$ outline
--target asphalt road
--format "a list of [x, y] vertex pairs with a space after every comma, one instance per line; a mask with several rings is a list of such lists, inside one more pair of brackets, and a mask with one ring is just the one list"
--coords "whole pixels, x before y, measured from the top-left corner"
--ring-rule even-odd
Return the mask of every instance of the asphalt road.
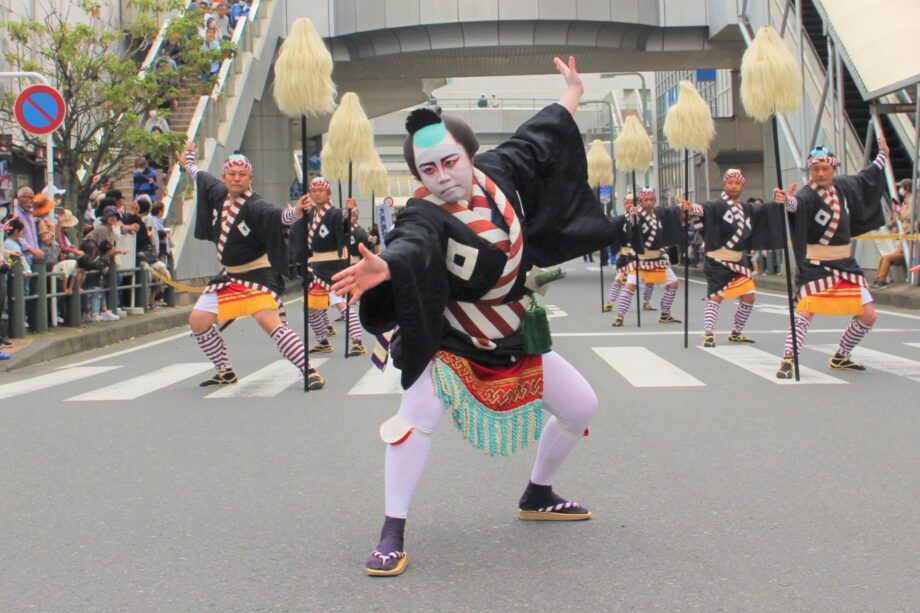
[[[534, 449], [493, 460], [470, 447], [446, 420], [439, 431], [407, 528], [408, 572], [394, 579], [367, 578], [362, 563], [376, 542], [383, 511], [383, 447], [376, 430], [399, 406], [394, 374], [375, 374], [368, 359], [343, 359], [343, 323], [334, 341], [339, 351], [319, 367], [329, 383], [324, 391], [306, 394], [269, 339], [250, 321], [238, 322], [225, 333], [233, 362], [244, 382], [213, 397], [196, 383], [209, 375], [207, 362], [184, 330], [177, 330], [4, 375], [0, 382], [0, 611], [322, 611], [691, 610], [772, 611], [917, 610], [920, 606], [920, 529], [916, 518], [920, 491], [920, 403], [920, 315], [887, 310], [854, 356], [871, 367], [865, 373], [830, 371], [826, 361], [845, 324], [845, 318], [817, 318], [803, 348], [804, 382], [780, 385], [773, 377], [788, 320], [781, 296], [761, 294], [747, 332], [758, 344], [739, 349], [724, 342], [734, 308], [723, 307], [715, 352], [698, 346], [705, 286], [690, 284], [691, 347], [683, 349], [682, 327], [658, 325], [650, 312], [636, 328], [634, 310], [623, 329], [610, 328], [611, 315], [601, 313], [598, 271], [579, 261], [568, 264], [569, 277], [553, 285], [547, 297], [556, 349], [585, 373], [602, 402], [590, 432], [560, 472], [556, 490], [592, 509], [592, 521], [558, 525], [516, 521], [516, 502], [528, 479]], [[674, 313], [683, 314], [683, 288]]]

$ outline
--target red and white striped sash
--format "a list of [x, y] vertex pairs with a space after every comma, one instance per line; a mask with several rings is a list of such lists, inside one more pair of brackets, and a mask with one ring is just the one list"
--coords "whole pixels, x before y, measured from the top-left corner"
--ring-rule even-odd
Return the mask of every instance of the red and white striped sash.
[[799, 290], [798, 295], [799, 299], [809, 296], [818, 294], [831, 289], [841, 280], [846, 281], [860, 287], [868, 287], [868, 283], [865, 276], [851, 272], [843, 271], [824, 266], [821, 266], [829, 275], [816, 280], [805, 282]]
[[[519, 329], [525, 311], [524, 298], [510, 303], [504, 302], [514, 285], [519, 273], [522, 256], [523, 235], [519, 219], [511, 203], [494, 182], [481, 171], [473, 168], [473, 196], [469, 206], [456, 203], [447, 203], [431, 194], [427, 189], [417, 190], [415, 195], [436, 204], [462, 222], [475, 233], [506, 253], [507, 259], [500, 277], [495, 286], [476, 302], [450, 301], [445, 310], [445, 315], [452, 328], [466, 334], [476, 346], [482, 349], [494, 350], [497, 346], [492, 341], [510, 336]], [[492, 223], [490, 196], [509, 229], [508, 233]]]
[[653, 210], [647, 212], [643, 209], [640, 213], [642, 224], [642, 231], [645, 236], [645, 240], [644, 242], [645, 248], [650, 249], [654, 245], [660, 225], [656, 215]]
[[222, 253], [226, 243], [229, 233], [232, 228], [241, 209], [248, 198], [252, 195], [252, 191], [248, 191], [232, 200], [228, 197], [223, 204], [221, 214], [221, 230], [217, 245], [217, 250], [218, 258], [222, 260]]
[[729, 210], [732, 216], [734, 227], [734, 232], [731, 238], [724, 245], [725, 248], [732, 249], [742, 240], [744, 232], [745, 224], [744, 212], [741, 204], [731, 199], [724, 191], [720, 197], [729, 205]]
[[315, 233], [327, 211], [332, 208], [333, 205], [330, 199], [323, 205], [321, 209], [318, 208], [314, 208], [314, 214], [312, 222], [308, 232], [307, 241], [307, 247], [312, 249], [312, 241]]
[[831, 218], [825, 229], [824, 233], [819, 240], [819, 244], [828, 245], [835, 235], [839, 226], [841, 217], [841, 211], [838, 193], [835, 187], [832, 184], [829, 189], [824, 187], [820, 187], [813, 182], [809, 182], [810, 187], [816, 191], [821, 199], [831, 208], [832, 214]]

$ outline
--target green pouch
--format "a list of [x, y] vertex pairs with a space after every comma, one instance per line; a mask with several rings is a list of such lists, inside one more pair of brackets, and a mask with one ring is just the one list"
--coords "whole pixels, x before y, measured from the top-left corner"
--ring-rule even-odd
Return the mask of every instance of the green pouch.
[[526, 355], [541, 355], [549, 351], [552, 347], [552, 340], [546, 311], [537, 301], [535, 297], [530, 294], [531, 303], [523, 318], [523, 327], [524, 347]]

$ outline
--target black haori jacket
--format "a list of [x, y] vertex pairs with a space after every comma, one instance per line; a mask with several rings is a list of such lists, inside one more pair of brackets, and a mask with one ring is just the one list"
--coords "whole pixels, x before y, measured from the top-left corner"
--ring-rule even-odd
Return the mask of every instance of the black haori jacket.
[[[267, 254], [271, 267], [234, 276], [242, 279], [259, 282], [279, 293], [283, 290], [283, 276], [288, 274], [287, 246], [283, 236], [282, 209], [265, 201], [254, 192], [240, 210], [228, 235], [221, 258], [221, 264], [225, 266], [236, 266], [243, 265]], [[221, 211], [229, 192], [221, 180], [203, 170], [196, 176], [197, 198], [196, 223], [193, 237], [217, 244], [221, 230]]]
[[[394, 364], [402, 370], [402, 388], [411, 387], [437, 351], [442, 348], [484, 364], [508, 365], [513, 357], [524, 354], [520, 334], [494, 342], [499, 347], [493, 351], [478, 349], [452, 330], [443, 314], [449, 300], [476, 301], [497, 284], [507, 256], [448, 212], [428, 200], [413, 198], [398, 218], [381, 256], [389, 266], [392, 279], [364, 293], [360, 303], [360, 317], [365, 328], [375, 334], [400, 326], [391, 346]], [[531, 266], [552, 266], [614, 243], [614, 229], [587, 182], [587, 165], [581, 133], [570, 113], [563, 107], [553, 103], [521, 126], [509, 140], [473, 159], [474, 166], [491, 178], [511, 203], [521, 223], [524, 241], [519, 275], [505, 302], [515, 301], [527, 293], [522, 284]]]
[[[749, 223], [749, 231], [745, 230], [745, 237], [732, 248], [737, 251], [781, 249], [784, 241], [782, 221], [783, 207], [775, 203], [756, 204], [744, 202], [740, 204]], [[730, 221], [725, 215], [731, 210], [727, 201], [719, 199], [702, 203], [704, 213], [702, 217], [704, 241], [706, 252], [721, 248], [732, 238], [735, 232], [734, 220]]]
[[654, 239], [648, 248], [645, 244], [650, 231], [639, 213], [638, 221], [634, 223], [632, 216], [627, 216], [625, 230], [626, 246], [631, 246], [637, 254], [644, 254], [646, 249], [661, 250], [672, 246], [681, 245], [686, 241], [686, 233], [682, 221], [682, 212], [679, 207], [655, 206], [651, 211], [657, 219], [659, 225]]
[[[849, 243], [852, 238], [879, 228], [884, 225], [885, 220], [881, 202], [885, 187], [883, 170], [873, 162], [855, 175], [836, 176], [832, 181], [840, 200], [841, 218], [835, 236], [830, 240], [830, 245], [841, 245]], [[807, 245], [818, 243], [831, 219], [831, 210], [814, 189], [806, 185], [794, 194], [798, 204], [796, 212], [789, 216], [791, 225], [793, 246], [798, 269], [796, 284], [800, 287], [806, 283], [827, 276], [826, 267], [861, 275], [864, 273], [853, 257], [822, 262], [822, 266], [812, 265], [805, 257]]]

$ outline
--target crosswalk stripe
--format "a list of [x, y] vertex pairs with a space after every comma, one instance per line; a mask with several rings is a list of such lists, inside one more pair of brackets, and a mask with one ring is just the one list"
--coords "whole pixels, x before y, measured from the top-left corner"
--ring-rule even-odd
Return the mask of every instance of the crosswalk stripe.
[[697, 347], [702, 351], [722, 359], [751, 373], [774, 383], [782, 385], [807, 383], [812, 384], [844, 384], [848, 382], [799, 364], [800, 365], [800, 381], [796, 383], [795, 379], [777, 379], [775, 374], [780, 362], [780, 358], [773, 354], [750, 346], [736, 345], [734, 346], [718, 346], [714, 348], [707, 348]]
[[[206, 399], [274, 397], [293, 384], [303, 382], [303, 376], [291, 362], [285, 359], [280, 359], [246, 376], [242, 377], [237, 384], [220, 387], [215, 391], [205, 396]], [[328, 358], [311, 358], [310, 365], [316, 369]]]
[[704, 383], [644, 347], [593, 347], [592, 349], [634, 387], [677, 387], [704, 386]]
[[920, 343], [910, 342], [906, 342], [905, 344], [912, 347], [919, 348], [920, 348]]
[[132, 400], [164, 388], [170, 385], [212, 369], [213, 365], [209, 362], [199, 362], [195, 363], [183, 363], [173, 364], [157, 370], [76, 396], [66, 399], [66, 401], [91, 401]]
[[375, 366], [369, 368], [359, 381], [349, 390], [348, 395], [376, 395], [399, 394], [403, 391], [400, 383], [401, 371], [394, 367], [391, 362], [382, 372]]
[[[898, 376], [904, 377], [913, 381], [920, 382], [920, 362], [899, 356], [858, 346], [853, 353], [853, 360], [867, 366]], [[828, 355], [835, 355], [839, 346], [835, 344], [818, 344], [805, 346]]]
[[100, 366], [98, 367], [76, 367], [61, 371], [50, 373], [11, 383], [0, 385], [0, 399], [5, 399], [28, 393], [34, 392], [79, 380], [116, 369], [121, 366]]

